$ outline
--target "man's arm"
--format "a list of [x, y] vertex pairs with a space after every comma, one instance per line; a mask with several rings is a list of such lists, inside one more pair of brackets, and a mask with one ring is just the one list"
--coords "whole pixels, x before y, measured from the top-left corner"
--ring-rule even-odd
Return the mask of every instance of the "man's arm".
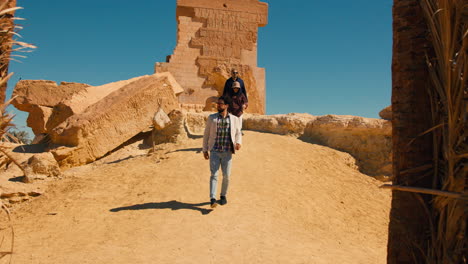
[[209, 115], [205, 126], [205, 127], [203, 139], [203, 144], [202, 149], [205, 159], [207, 159], [209, 158], [208, 149], [208, 143], [210, 134], [210, 130], [212, 123], [210, 116]]
[[235, 149], [238, 150], [241, 148], [242, 142], [242, 135], [240, 127], [241, 127], [240, 125], [241, 119], [236, 117], [237, 122], [236, 122], [237, 124], [235, 128]]
[[248, 100], [248, 98], [244, 82], [242, 79], [239, 79], [243, 95], [244, 94], [246, 98], [246, 100]]

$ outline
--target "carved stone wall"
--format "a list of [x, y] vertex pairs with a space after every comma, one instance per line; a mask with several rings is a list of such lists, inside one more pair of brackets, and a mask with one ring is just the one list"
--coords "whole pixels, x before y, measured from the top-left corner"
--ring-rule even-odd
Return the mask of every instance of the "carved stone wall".
[[230, 77], [230, 69], [235, 68], [240, 72], [240, 77], [244, 80], [249, 100], [249, 108], [247, 112], [265, 114], [265, 68], [257, 68], [257, 49], [258, 27], [267, 25], [268, 4], [255, 0], [177, 0], [177, 19], [178, 23], [177, 44], [172, 55], [168, 56], [168, 63], [156, 63], [155, 72], [170, 71], [185, 92], [178, 97], [182, 107], [188, 110], [211, 110], [211, 103], [218, 96], [222, 94], [225, 80]]

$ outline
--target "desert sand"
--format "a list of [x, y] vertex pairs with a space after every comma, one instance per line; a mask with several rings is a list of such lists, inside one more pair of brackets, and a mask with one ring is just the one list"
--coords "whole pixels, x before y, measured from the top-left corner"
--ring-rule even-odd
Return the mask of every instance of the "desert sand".
[[153, 155], [137, 155], [127, 148], [91, 164], [67, 170], [61, 180], [52, 181], [44, 195], [15, 206], [12, 211], [15, 234], [15, 245], [12, 263], [115, 263], [350, 263], [385, 263], [391, 192], [378, 188], [382, 183], [358, 171], [351, 156], [324, 146], [308, 143], [293, 137], [245, 131], [243, 147], [234, 157], [230, 188], [227, 196], [229, 204], [211, 210], [209, 206], [209, 166], [201, 152], [202, 138], [189, 139], [179, 143], [161, 145]]

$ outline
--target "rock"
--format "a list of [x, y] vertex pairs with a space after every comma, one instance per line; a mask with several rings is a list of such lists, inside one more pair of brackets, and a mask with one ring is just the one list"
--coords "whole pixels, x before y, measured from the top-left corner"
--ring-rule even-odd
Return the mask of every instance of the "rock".
[[63, 100], [70, 98], [74, 94], [78, 93], [90, 86], [86, 84], [63, 82], [59, 85], [54, 81], [36, 80], [22, 80], [17, 83], [12, 95], [17, 97], [11, 102], [18, 110], [29, 112], [27, 124], [33, 131], [35, 135], [48, 132], [47, 131], [46, 125], [52, 114], [52, 108]]
[[184, 125], [186, 119], [187, 113], [185, 110], [176, 110], [171, 111], [168, 115], [171, 121], [170, 124], [161, 130], [154, 131], [154, 134], [152, 135], [153, 141], [155, 145], [165, 143], [174, 143], [187, 138], [187, 134]]
[[[293, 135], [298, 136], [302, 135], [308, 122], [315, 119], [317, 117], [307, 114], [289, 113], [291, 114], [279, 115], [269, 115], [247, 114], [243, 114], [243, 129], [277, 134], [286, 135]], [[212, 112], [197, 113], [189, 112], [186, 115], [185, 124], [186, 128], [185, 129], [189, 135], [198, 136], [202, 136], [203, 134], [207, 118]]]
[[78, 83], [62, 82], [59, 86], [55, 81], [39, 80], [20, 80], [15, 87], [12, 96], [16, 96], [12, 103], [16, 108], [22, 111], [30, 112], [32, 106], [41, 106], [52, 107], [60, 102], [69, 98], [74, 94], [83, 90], [90, 85]]
[[70, 167], [89, 163], [103, 156], [142, 131], [148, 129], [154, 114], [158, 108], [157, 100], [163, 98], [161, 108], [167, 112], [178, 108], [178, 101], [176, 95], [180, 91], [171, 77], [169, 73], [145, 76], [129, 83], [114, 91], [95, 103], [89, 106], [80, 113], [72, 115], [50, 132], [52, 143], [70, 148], [61, 148], [52, 151], [61, 167]]
[[203, 136], [206, 123], [206, 121], [211, 112], [206, 112], [198, 113], [188, 112], [187, 115], [185, 124], [187, 132], [188, 132], [189, 136]]
[[187, 138], [196, 138], [203, 137], [205, 127], [207, 118], [212, 113], [208, 112], [204, 112], [200, 113], [194, 112], [190, 112], [183, 110], [174, 110], [168, 115], [171, 121], [169, 125], [160, 130], [153, 131], [151, 138], [147, 138], [144, 143], [151, 146], [154, 142], [155, 145], [166, 143], [174, 143], [178, 142]]
[[[145, 75], [125, 80], [114, 82], [99, 86], [89, 86], [84, 91], [75, 94], [68, 99], [61, 102], [54, 106], [51, 116], [46, 125], [47, 130], [50, 131], [71, 116], [77, 114], [81, 113], [88, 107], [98, 102], [110, 94], [121, 89], [126, 86], [134, 82], [144, 79], [148, 80], [149, 77], [154, 75]], [[175, 94], [179, 94], [183, 92], [183, 90], [171, 74], [167, 72], [168, 73], [158, 73], [157, 76], [162, 77], [166, 77]]]
[[30, 197], [24, 196], [17, 196], [13, 197], [9, 199], [8, 200], [10, 204], [15, 204], [27, 201], [31, 198]]
[[148, 77], [148, 75], [133, 78], [105, 84], [100, 86], [89, 86], [85, 89], [79, 93], [74, 94], [68, 98], [54, 105], [52, 113], [50, 118], [46, 125], [48, 131], [50, 131], [71, 116], [82, 112], [88, 107], [98, 102], [105, 97], [115, 91], [116, 91], [129, 84], [140, 79]]
[[391, 121], [392, 119], [392, 106], [390, 105], [379, 112], [379, 116], [383, 119]]
[[[392, 158], [391, 123], [385, 120], [352, 116], [345, 116], [329, 115], [317, 117], [307, 114], [290, 113], [285, 115], [265, 115], [243, 114], [243, 129], [285, 135], [297, 136], [304, 140], [328, 146], [332, 148], [347, 152], [356, 158], [357, 164], [361, 171], [376, 178], [388, 180], [392, 173]], [[192, 113], [188, 112], [185, 120], [186, 126], [185, 131], [192, 135], [197, 134], [202, 136], [207, 116], [212, 113], [207, 112], [201, 113]], [[350, 168], [356, 165], [350, 163]], [[167, 134], [176, 133], [173, 131]]]
[[16, 197], [22, 197], [26, 196], [35, 197], [42, 195], [44, 192], [44, 191], [39, 189], [31, 190], [25, 190], [27, 189], [21, 190], [16, 190], [9, 188], [1, 188], [0, 197], [2, 199]]
[[33, 172], [31, 167], [24, 165], [22, 166], [22, 170], [24, 174], [22, 181], [22, 182], [27, 183], [33, 183], [36, 178], [36, 176]]
[[249, 100], [249, 107], [248, 112], [263, 114], [265, 110], [265, 69], [257, 67], [257, 50], [258, 28], [266, 25], [268, 21], [268, 4], [255, 0], [229, 1], [214, 0], [208, 1], [178, 0], [176, 14], [178, 23], [177, 27], [178, 41], [172, 55], [168, 56], [168, 62], [156, 63], [154, 72], [171, 72], [184, 89], [184, 93], [179, 98], [182, 108], [189, 111], [211, 110], [211, 98], [221, 96], [226, 79], [230, 77], [231, 68], [236, 68], [245, 84]]
[[356, 158], [357, 164], [362, 172], [372, 176], [376, 176], [381, 175], [388, 176], [392, 173], [390, 165], [392, 161], [391, 156], [392, 150], [391, 127], [391, 123], [385, 120], [352, 116], [346, 116], [329, 115], [320, 117], [308, 123], [301, 138], [311, 142], [328, 146], [335, 149], [347, 152]]
[[52, 153], [48, 152], [44, 152], [44, 153], [35, 154], [30, 158], [29, 159], [27, 163], [29, 167], [31, 167], [32, 171], [34, 174], [38, 174], [45, 175], [49, 177], [57, 177], [61, 176], [61, 172], [59, 166]]
[[27, 124], [33, 131], [33, 132], [36, 136], [47, 132], [46, 125], [47, 122], [52, 113], [52, 109], [51, 107], [35, 105], [31, 105], [29, 108], [29, 114], [27, 120]]
[[315, 120], [316, 117], [308, 114], [304, 114], [290, 113], [292, 114], [280, 115], [255, 115], [243, 114], [243, 129], [285, 135], [295, 135], [297, 136], [302, 135], [306, 126], [311, 120]]
[[[131, 83], [143, 78], [147, 78], [150, 75], [146, 75], [99, 86], [92, 86], [85, 84], [77, 83], [63, 82], [59, 85], [52, 81], [38, 80], [23, 80], [17, 83], [13, 95], [18, 97], [12, 103], [18, 109], [29, 113], [27, 121], [28, 126], [31, 127], [36, 136], [41, 134], [48, 133], [54, 128], [71, 116], [82, 112], [88, 107], [96, 103], [108, 95]], [[175, 93], [179, 95], [183, 90], [170, 73], [162, 73], [157, 76], [165, 76], [169, 81]]]

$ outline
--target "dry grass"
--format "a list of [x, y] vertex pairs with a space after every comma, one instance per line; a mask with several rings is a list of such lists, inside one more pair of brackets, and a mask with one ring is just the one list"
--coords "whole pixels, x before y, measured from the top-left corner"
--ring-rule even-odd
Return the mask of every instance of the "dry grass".
[[[433, 128], [432, 132], [434, 149], [433, 156], [434, 167], [433, 176], [433, 188], [437, 190], [460, 193], [466, 198], [468, 177], [467, 168], [468, 154], [467, 133], [467, 117], [468, 37], [468, 22], [466, 18], [468, 7], [466, 0], [422, 0], [421, 3], [427, 19], [432, 45], [434, 49], [434, 56], [428, 56], [427, 60], [431, 78], [431, 84], [428, 90], [431, 98]], [[468, 208], [466, 199], [457, 199], [436, 195], [428, 211], [431, 218], [431, 239], [427, 254], [427, 263], [467, 263], [468, 246], [467, 231], [467, 218]]]

